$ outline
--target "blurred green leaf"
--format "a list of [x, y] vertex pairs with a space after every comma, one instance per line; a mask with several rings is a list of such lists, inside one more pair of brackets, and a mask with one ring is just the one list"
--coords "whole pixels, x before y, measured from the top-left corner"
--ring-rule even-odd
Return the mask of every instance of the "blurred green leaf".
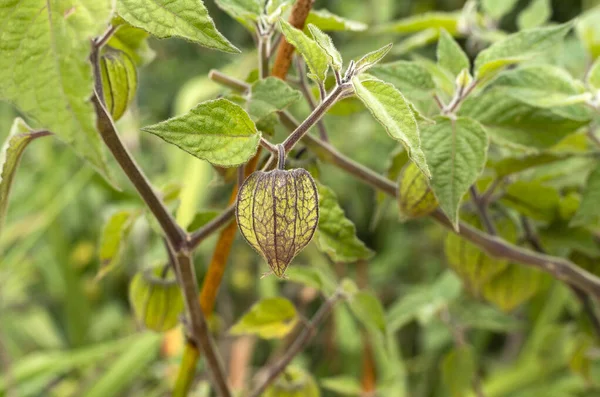
[[188, 226], [186, 231], [190, 232], [194, 231], [200, 228], [208, 223], [221, 213], [218, 211], [203, 211], [195, 214], [194, 217]]
[[402, 19], [382, 26], [379, 30], [383, 32], [410, 33], [417, 32], [433, 28], [436, 30], [444, 29], [454, 36], [459, 35], [458, 24], [461, 13], [429, 12]]
[[118, 28], [108, 41], [107, 45], [115, 49], [125, 52], [134, 61], [137, 66], [143, 66], [151, 62], [155, 58], [155, 53], [149, 46], [148, 41], [149, 33], [141, 29], [137, 28], [130, 25], [123, 20], [118, 23], [112, 22]]
[[386, 82], [393, 84], [399, 91], [419, 91], [428, 92], [434, 89], [435, 85], [432, 76], [426, 68], [415, 62], [405, 61], [395, 61], [395, 62], [379, 64], [370, 69], [369, 73]]
[[544, 273], [537, 269], [527, 266], [519, 264], [510, 264], [507, 268], [493, 278], [483, 286], [483, 296], [502, 310], [506, 312], [510, 312], [521, 304], [527, 301], [539, 291], [542, 284]]
[[566, 159], [570, 157], [570, 154], [547, 152], [538, 153], [525, 155], [505, 157], [497, 161], [490, 161], [487, 166], [495, 170], [497, 178], [500, 178], [524, 171], [547, 164], [558, 162]]
[[253, 334], [265, 339], [277, 339], [285, 337], [294, 327], [298, 319], [295, 307], [290, 301], [284, 298], [277, 297], [275, 298], [266, 298], [254, 304], [247, 313], [242, 316], [230, 330], [230, 334], [234, 335], [249, 334]]
[[446, 306], [460, 295], [461, 291], [461, 283], [459, 278], [450, 271], [446, 271], [431, 283], [429, 284], [412, 287], [408, 293], [398, 299], [387, 311], [387, 328], [390, 333], [394, 333], [416, 318], [420, 319], [424, 322], [428, 321], [437, 311]]
[[532, 0], [529, 4], [519, 15], [517, 19], [517, 23], [520, 29], [529, 29], [543, 25], [552, 17], [552, 8], [550, 0]]
[[215, 165], [230, 167], [243, 164], [255, 154], [261, 136], [254, 123], [244, 109], [226, 99], [217, 99], [201, 103], [184, 115], [172, 118], [154, 125], [143, 127], [143, 131], [151, 133], [197, 157], [208, 161]]
[[311, 287], [329, 294], [333, 293], [336, 287], [336, 280], [329, 278], [327, 274], [316, 267], [312, 266], [295, 266], [288, 269], [286, 273], [288, 281], [296, 282]]
[[311, 10], [306, 20], [305, 25], [312, 24], [323, 31], [353, 31], [357, 32], [366, 30], [369, 27], [364, 23], [348, 19], [334, 14], [325, 9], [321, 9], [317, 10]]
[[524, 215], [540, 221], [552, 221], [558, 214], [558, 207], [560, 199], [559, 195], [556, 189], [549, 186], [545, 185], [538, 181], [524, 181], [520, 180], [508, 186], [501, 200], [503, 204], [515, 209]]
[[90, 387], [84, 395], [92, 397], [100, 397], [117, 395], [137, 379], [158, 356], [162, 338], [160, 334], [146, 333], [142, 333], [137, 335], [136, 339], [126, 347], [122, 353], [116, 360], [112, 360], [108, 370], [98, 379]]
[[321, 386], [325, 389], [331, 391], [340, 395], [349, 396], [360, 396], [362, 393], [362, 389], [361, 385], [358, 380], [353, 377], [341, 375], [341, 376], [332, 377], [320, 379]]
[[478, 95], [474, 95], [467, 98], [460, 109], [459, 114], [465, 116], [470, 117], [478, 121], [483, 125], [494, 143], [529, 152], [533, 152], [553, 146], [585, 124], [586, 120], [573, 120], [557, 113], [550, 109], [543, 109], [534, 107], [509, 96], [502, 89], [490, 89]]
[[438, 63], [441, 67], [450, 72], [453, 77], [457, 76], [465, 69], [469, 70], [470, 66], [470, 60], [460, 46], [447, 31], [441, 30], [437, 48], [437, 57]]
[[441, 366], [443, 382], [449, 389], [451, 396], [456, 397], [460, 397], [465, 396], [472, 387], [472, 383], [477, 372], [475, 354], [473, 349], [470, 345], [465, 345], [454, 348], [444, 356]]
[[[179, 0], [167, 2], [161, 1], [160, 6], [153, 0], [118, 0], [117, 5], [117, 11], [120, 16], [133, 26], [140, 28], [159, 38], [179, 37], [201, 45], [205, 47], [231, 53], [241, 52], [221, 34], [217, 30], [202, 1], [198, 0]], [[195, 12], [188, 12], [191, 8]]]
[[15, 173], [21, 157], [28, 144], [36, 138], [44, 136], [45, 133], [33, 132], [27, 124], [20, 118], [16, 118], [14, 121], [8, 136], [0, 151], [0, 234], [1, 234], [8, 205], [10, 192]]
[[518, 1], [519, 0], [504, 0], [500, 1], [494, 0], [481, 0], [481, 5], [484, 13], [496, 20], [500, 19], [505, 15], [510, 12]]
[[100, 279], [110, 272], [119, 261], [122, 249], [122, 245], [125, 241], [132, 225], [139, 214], [139, 211], [124, 210], [116, 212], [109, 217], [103, 228], [100, 239], [98, 255], [100, 262], [100, 267], [96, 276], [96, 280]]
[[363, 291], [358, 291], [350, 297], [348, 301], [350, 308], [354, 314], [366, 328], [377, 332], [383, 336], [386, 332], [385, 312], [379, 299], [374, 294]]
[[572, 27], [572, 23], [566, 23], [560, 25], [549, 27], [529, 29], [512, 34], [505, 39], [494, 44], [485, 50], [479, 53], [475, 61], [475, 75], [477, 79], [489, 78], [503, 67], [529, 59], [535, 55], [550, 49], [563, 40]]
[[586, 186], [583, 192], [580, 206], [570, 224], [572, 226], [592, 226], [597, 225], [600, 220], [600, 162], [590, 175], [589, 175]]
[[343, 209], [339, 206], [335, 193], [329, 188], [320, 184], [318, 185], [319, 197], [319, 222], [316, 240], [319, 247], [324, 252], [333, 260], [337, 262], [354, 262], [360, 259], [368, 259], [374, 254], [364, 243], [357, 238], [356, 233], [356, 229], [353, 223], [345, 217]]

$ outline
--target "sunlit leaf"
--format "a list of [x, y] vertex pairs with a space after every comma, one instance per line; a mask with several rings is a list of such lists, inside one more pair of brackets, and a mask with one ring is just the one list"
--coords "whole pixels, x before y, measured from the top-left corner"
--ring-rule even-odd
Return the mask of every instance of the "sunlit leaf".
[[161, 0], [118, 0], [117, 5], [117, 11], [120, 16], [133, 26], [140, 28], [159, 38], [178, 37], [185, 39], [209, 48], [231, 53], [236, 53], [240, 51], [228, 41], [222, 34], [218, 32], [211, 17], [209, 16], [208, 11], [201, 0], [177, 0], [173, 1]]
[[544, 273], [537, 269], [523, 265], [517, 264], [510, 264], [505, 270], [497, 275], [483, 287], [483, 296], [502, 310], [508, 312], [527, 301], [537, 293], [542, 285]]
[[358, 72], [363, 72], [369, 69], [375, 65], [379, 62], [385, 57], [392, 47], [391, 43], [381, 48], [366, 54], [357, 61], [355, 65]]
[[324, 82], [327, 76], [328, 64], [328, 55], [317, 43], [302, 32], [301, 30], [297, 29], [284, 20], [280, 18], [280, 25], [282, 32], [289, 43], [295, 47], [297, 51], [301, 54], [309, 69], [309, 77], [318, 82]]
[[255, 335], [265, 339], [276, 339], [285, 337], [294, 327], [298, 319], [295, 307], [290, 301], [284, 298], [277, 297], [264, 299], [254, 304], [230, 330], [230, 333], [234, 335], [249, 334]]
[[330, 60], [330, 64], [334, 70], [340, 71], [343, 65], [343, 61], [341, 56], [339, 52], [333, 43], [331, 37], [324, 33], [319, 28], [312, 24], [308, 24], [308, 29], [312, 35], [317, 44], [325, 51]]
[[393, 85], [377, 80], [367, 80], [362, 82], [355, 78], [353, 82], [356, 94], [370, 111], [375, 118], [383, 125], [390, 136], [404, 145], [408, 152], [410, 157], [426, 176], [431, 176], [430, 171], [427, 165], [424, 154], [421, 148], [421, 142], [418, 125], [414, 115], [408, 102], [400, 92]]
[[77, 154], [89, 161], [103, 175], [107, 174], [100, 137], [96, 130], [94, 109], [89, 99], [93, 92], [92, 68], [89, 59], [91, 39], [102, 34], [111, 18], [113, 1], [107, 0], [89, 1], [75, 0], [24, 0], [4, 2], [0, 5], [0, 20], [2, 27], [0, 34], [0, 98], [11, 102], [22, 112], [36, 121], [36, 125], [49, 130], [73, 147]]
[[142, 130], [151, 133], [197, 157], [208, 161], [215, 165], [229, 167], [243, 164], [255, 154], [261, 137], [249, 115], [239, 106], [226, 99], [219, 99], [201, 103], [187, 113], [147, 127], [143, 127]]
[[458, 34], [458, 24], [460, 17], [460, 13], [429, 12], [416, 15], [390, 23], [380, 28], [380, 30], [387, 32], [408, 33], [417, 32], [433, 28], [436, 30], [444, 29], [454, 36]]

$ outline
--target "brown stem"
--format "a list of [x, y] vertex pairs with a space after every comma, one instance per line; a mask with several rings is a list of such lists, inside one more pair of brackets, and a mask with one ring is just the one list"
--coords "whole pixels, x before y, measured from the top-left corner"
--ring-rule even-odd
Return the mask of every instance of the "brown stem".
[[[291, 65], [294, 51], [294, 47], [283, 38], [279, 45], [274, 65], [272, 71], [272, 75], [281, 79], [285, 79]], [[314, 0], [297, 0], [294, 4], [288, 22], [293, 26], [301, 30], [304, 28], [305, 21], [309, 14], [313, 4]]]
[[317, 329], [329, 314], [332, 310], [334, 306], [343, 296], [339, 293], [335, 293], [322, 305], [306, 327], [300, 333], [294, 342], [290, 346], [284, 355], [272, 366], [268, 369], [265, 378], [249, 395], [249, 397], [260, 397], [270, 384], [274, 382], [290, 363], [294, 358], [298, 354], [304, 349], [306, 345], [314, 335]]

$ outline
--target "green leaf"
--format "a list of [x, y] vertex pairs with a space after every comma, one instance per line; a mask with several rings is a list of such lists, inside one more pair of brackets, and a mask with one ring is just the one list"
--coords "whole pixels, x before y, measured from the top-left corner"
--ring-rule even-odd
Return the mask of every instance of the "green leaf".
[[[592, 117], [583, 103], [592, 98], [590, 93], [584, 93], [583, 87], [577, 82], [563, 69], [549, 65], [529, 65], [520, 68], [502, 73], [494, 82], [494, 87], [517, 100], [532, 106], [546, 108], [561, 107], [553, 110], [555, 113], [574, 120], [588, 120]], [[567, 106], [578, 103], [583, 104], [579, 106]]]
[[47, 135], [45, 132], [33, 132], [27, 124], [20, 118], [16, 118], [13, 123], [7, 138], [0, 151], [0, 235], [1, 233], [8, 206], [10, 192], [12, 184], [20, 159], [29, 143], [37, 138]]
[[560, 115], [550, 109], [537, 108], [517, 100], [507, 95], [504, 90], [492, 88], [479, 95], [470, 96], [462, 105], [459, 114], [473, 118], [485, 126], [492, 139], [496, 143], [530, 152], [551, 147], [588, 122], [583, 120], [573, 120]]
[[118, 23], [113, 20], [113, 24], [119, 27], [107, 43], [109, 47], [125, 52], [135, 63], [138, 66], [142, 66], [148, 64], [154, 59], [155, 55], [154, 51], [148, 46], [148, 40], [149, 34], [144, 30], [132, 26], [120, 18]]
[[452, 318], [455, 318], [457, 323], [467, 329], [485, 330], [500, 333], [505, 333], [522, 329], [524, 325], [524, 320], [519, 319], [502, 312], [496, 308], [485, 303], [471, 300], [459, 300], [449, 308]]
[[[493, 257], [489, 255], [476, 245], [462, 238], [458, 235], [454, 233], [448, 233], [444, 242], [444, 250], [447, 262], [450, 268], [452, 268], [461, 279], [471, 294], [479, 297], [483, 285], [508, 266], [508, 262], [503, 259]], [[516, 243], [517, 237], [517, 230], [513, 222], [508, 218], [501, 218], [495, 221], [495, 225], [499, 235], [505, 240], [511, 243]], [[463, 220], [476, 227], [481, 229], [481, 223], [478, 217], [474, 216], [469, 216], [463, 219]]]
[[510, 312], [518, 306], [527, 301], [539, 291], [545, 274], [539, 270], [534, 268], [519, 264], [510, 264], [506, 269], [496, 276], [483, 287], [483, 296], [489, 301], [505, 312]]
[[319, 222], [316, 240], [320, 249], [326, 253], [334, 262], [354, 262], [361, 259], [369, 259], [374, 253], [363, 244], [356, 236], [356, 229], [353, 223], [345, 217], [343, 209], [339, 206], [335, 193], [329, 188], [323, 185], [318, 185], [319, 197], [319, 209], [320, 213]]
[[424, 31], [432, 28], [436, 30], [444, 29], [454, 36], [459, 34], [458, 26], [461, 14], [460, 12], [449, 13], [441, 12], [431, 12], [420, 14], [396, 21], [386, 25], [378, 30], [385, 32], [410, 33]]
[[201, 45], [205, 47], [231, 53], [241, 52], [223, 36], [217, 30], [206, 8], [201, 0], [118, 0], [117, 5], [117, 13], [131, 25], [145, 30], [154, 36], [160, 38], [179, 37]]
[[323, 49], [329, 58], [330, 64], [334, 70], [340, 71], [343, 65], [343, 61], [341, 56], [339, 52], [333, 43], [331, 37], [323, 32], [318, 28], [314, 25], [308, 23], [308, 29], [312, 35], [317, 44]]
[[293, 304], [285, 298], [276, 297], [264, 299], [254, 304], [250, 309], [230, 330], [230, 334], [234, 335], [249, 334], [255, 335], [265, 339], [279, 339], [285, 337], [294, 327], [298, 320], [297, 312]]
[[576, 23], [576, 32], [592, 60], [595, 60], [600, 54], [600, 7], [595, 7], [579, 16]]
[[488, 146], [488, 137], [485, 130], [477, 121], [467, 118], [460, 117], [455, 120], [447, 117], [436, 117], [436, 125], [430, 125], [423, 129], [422, 134], [423, 149], [432, 174], [430, 185], [442, 209], [457, 229], [458, 225], [458, 213], [461, 199], [481, 173], [485, 165]]
[[93, 92], [92, 70], [89, 61], [90, 41], [103, 33], [110, 19], [112, 11], [112, 0], [89, 1], [73, 0], [21, 0], [1, 3], [0, 8], [2, 29], [0, 33], [0, 98], [11, 102], [22, 112], [36, 121], [34, 126], [48, 129], [73, 147], [77, 154], [86, 159], [103, 175], [107, 174], [100, 137], [96, 129], [94, 109], [89, 99]]
[[415, 52], [417, 50], [427, 46], [437, 41], [439, 37], [439, 30], [434, 28], [430, 28], [419, 32], [412, 35], [408, 37], [399, 43], [394, 47], [393, 55], [403, 55]]
[[131, 227], [136, 218], [140, 213], [128, 210], [122, 210], [116, 212], [109, 217], [103, 228], [100, 238], [98, 256], [99, 254], [100, 267], [96, 277], [96, 281], [100, 279], [110, 272], [118, 262], [122, 249], [122, 244], [127, 237]]
[[453, 349], [444, 356], [441, 366], [443, 382], [449, 390], [452, 397], [461, 397], [467, 395], [472, 388], [472, 384], [477, 370], [476, 363], [475, 354], [472, 347], [468, 345], [463, 345]]
[[311, 24], [323, 31], [364, 31], [369, 27], [365, 24], [357, 21], [350, 20], [334, 14], [325, 9], [321, 9], [319, 10], [311, 10], [305, 22], [306, 25]]
[[537, 54], [548, 50], [563, 40], [572, 27], [572, 23], [567, 23], [550, 27], [536, 28], [522, 31], [512, 34], [505, 39], [495, 43], [484, 51], [480, 52], [475, 61], [475, 66], [476, 78], [480, 79], [489, 77], [501, 68], [511, 64], [517, 63], [531, 58]]
[[260, 122], [275, 112], [283, 110], [298, 100], [301, 96], [300, 92], [292, 88], [282, 80], [274, 77], [267, 77], [266, 79], [258, 80], [251, 86], [250, 95], [247, 106], [248, 112], [255, 123]]
[[240, 19], [248, 21], [256, 21], [263, 11], [263, 2], [259, 0], [215, 0], [216, 5], [223, 10], [233, 18], [236, 19]]
[[208, 223], [219, 215], [221, 213], [218, 211], [202, 211], [204, 212], [199, 212], [194, 215], [194, 217], [189, 224], [186, 229], [189, 232], [195, 231]]
[[290, 281], [302, 284], [311, 287], [329, 294], [335, 290], [336, 286], [336, 281], [330, 278], [319, 268], [312, 266], [294, 266], [286, 272], [287, 279]]
[[517, 24], [520, 29], [528, 29], [540, 26], [546, 23], [552, 15], [552, 8], [549, 0], [531, 0], [530, 4], [520, 13], [517, 19]]
[[540, 152], [542, 153], [539, 153], [517, 156], [506, 157], [494, 162], [489, 162], [488, 166], [495, 170], [497, 178], [500, 178], [524, 171], [536, 167], [561, 161], [571, 157], [571, 154], [566, 153]]
[[484, 12], [495, 20], [499, 20], [513, 9], [518, 0], [504, 0], [500, 1], [496, 0], [481, 0], [481, 5]]
[[327, 76], [328, 64], [328, 55], [315, 41], [311, 39], [300, 30], [295, 28], [286, 21], [280, 18], [280, 26], [283, 34], [288, 42], [295, 47], [297, 51], [301, 54], [309, 69], [309, 77], [318, 82], [324, 83]]
[[415, 286], [410, 289], [408, 293], [398, 299], [389, 309], [386, 316], [387, 327], [390, 333], [394, 333], [416, 318], [419, 318], [422, 322], [426, 322], [432, 318], [441, 309], [448, 306], [452, 301], [459, 297], [461, 290], [461, 281], [455, 274], [450, 271], [446, 271], [431, 283]]
[[438, 63], [441, 67], [450, 72], [454, 78], [460, 74], [462, 70], [471, 68], [469, 59], [458, 43], [457, 43], [447, 31], [441, 30], [437, 48], [437, 55]]
[[201, 159], [206, 160], [215, 165], [227, 167], [242, 165], [255, 154], [260, 140], [260, 134], [247, 113], [239, 106], [226, 99], [218, 99], [201, 103], [187, 113], [141, 129], [156, 135], [168, 142]]
[[421, 142], [418, 125], [409, 103], [400, 92], [392, 85], [379, 80], [368, 80], [361, 82], [356, 77], [353, 82], [356, 94], [393, 139], [402, 142], [408, 152], [411, 159], [421, 170], [429, 178], [431, 174], [426, 162], [424, 153], [421, 148]]
[[596, 60], [593, 64], [587, 76], [587, 81], [590, 86], [596, 91], [600, 90], [600, 59], [596, 59]]
[[385, 57], [392, 47], [392, 42], [383, 47], [374, 51], [370, 52], [366, 54], [357, 61], [355, 66], [356, 68], [357, 74], [361, 73], [369, 69], [375, 65], [379, 62]]
[[597, 225], [600, 220], [600, 163], [589, 176], [585, 188], [583, 192], [580, 206], [570, 224], [572, 226], [592, 226]]
[[148, 332], [137, 335], [135, 340], [123, 349], [119, 357], [111, 358], [111, 364], [105, 372], [92, 383], [89, 389], [84, 394], [91, 397], [99, 397], [117, 395], [126, 390], [140, 378], [148, 369], [151, 364], [156, 361], [159, 355], [162, 339], [162, 334]]
[[350, 396], [358, 396], [362, 395], [362, 389], [361, 385], [359, 381], [353, 377], [344, 375], [339, 376], [331, 377], [321, 379], [320, 383], [323, 388], [339, 395]]
[[429, 71], [424, 67], [416, 62], [404, 61], [397, 61], [390, 63], [379, 64], [368, 70], [370, 74], [386, 82], [393, 84], [396, 88], [402, 92], [409, 91], [422, 91], [429, 92], [435, 89], [435, 84]]
[[377, 297], [371, 293], [363, 291], [358, 291], [349, 299], [348, 303], [352, 312], [367, 329], [373, 330], [385, 336], [386, 329], [385, 312], [381, 303]]
[[558, 209], [560, 198], [558, 191], [554, 187], [547, 186], [538, 181], [524, 181], [520, 180], [515, 182], [507, 187], [506, 191], [501, 200], [503, 204], [515, 209], [522, 214], [537, 220], [549, 222], [556, 218], [558, 214]]

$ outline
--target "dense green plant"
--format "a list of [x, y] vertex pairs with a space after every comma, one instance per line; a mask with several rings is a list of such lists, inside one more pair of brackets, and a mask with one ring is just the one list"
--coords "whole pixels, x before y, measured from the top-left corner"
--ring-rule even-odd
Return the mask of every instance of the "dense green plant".
[[[76, 275], [65, 270], [67, 333], [73, 350], [61, 350], [8, 365], [0, 381], [0, 395], [45, 393], [64, 377], [77, 380], [54, 394], [105, 396], [126, 392], [185, 395], [192, 389], [221, 396], [318, 396], [324, 394], [396, 396], [419, 395], [484, 396], [597, 395], [600, 279], [600, 141], [597, 130], [600, 108], [600, 9], [592, 8], [575, 19], [553, 21], [550, 1], [467, 1], [459, 11], [424, 13], [371, 26], [312, 7], [311, 0], [216, 0], [216, 5], [247, 30], [257, 46], [250, 63], [228, 73], [213, 69], [207, 77], [224, 89], [202, 94], [174, 117], [138, 129], [160, 149], [140, 154], [151, 168], [171, 159], [169, 144], [182, 150], [174, 156], [187, 164], [153, 184], [138, 165], [117, 126], [131, 129], [139, 71], [153, 61], [148, 38], [180, 38], [209, 49], [237, 55], [241, 51], [219, 32], [201, 0], [0, 0], [0, 96], [18, 111], [0, 156], [0, 212], [1, 250], [10, 246], [0, 265], [0, 282], [22, 258], [17, 235], [40, 221], [51, 235], [61, 230], [50, 218], [68, 202], [64, 194], [53, 209], [48, 193], [48, 219], [5, 222], [11, 186], [34, 197], [45, 183], [13, 184], [18, 164], [32, 141], [52, 135], [68, 145], [87, 165], [56, 191], [78, 194], [96, 171], [106, 202], [127, 202], [113, 209], [99, 234], [98, 272], [87, 288], [96, 288], [124, 268], [133, 269], [128, 295], [138, 325], [163, 334], [143, 331], [121, 340], [106, 332], [94, 341], [76, 322], [95, 314], [85, 303]], [[355, 191], [336, 180], [333, 167], [377, 191], [373, 207], [370, 229], [374, 237], [366, 244], [342, 206]], [[161, 341], [167, 349], [183, 333], [185, 345], [176, 378], [169, 382], [139, 376], [155, 359]], [[230, 201], [219, 195], [214, 212], [198, 208], [199, 169], [209, 164], [216, 173], [215, 193], [233, 183]], [[384, 44], [343, 57], [328, 32], [360, 36], [368, 43], [411, 34], [397, 45]], [[418, 280], [396, 279], [397, 259], [409, 245], [402, 238], [424, 248], [420, 258], [409, 258]], [[322, 353], [312, 364], [302, 354], [317, 333], [324, 347], [350, 358], [362, 357], [362, 364], [337, 362]], [[231, 280], [227, 298], [240, 301], [227, 319], [212, 312], [225, 272]], [[80, 368], [124, 350], [98, 377]], [[207, 240], [219, 231], [219, 236], [207, 271], [193, 263], [205, 260]], [[309, 321], [302, 315], [317, 294], [324, 299]], [[427, 233], [401, 225], [405, 222], [437, 223]], [[232, 380], [235, 371], [245, 373], [259, 363], [253, 379]], [[75, 262], [90, 250], [85, 246], [67, 250]], [[447, 270], [428, 257], [442, 249]], [[269, 357], [254, 345], [269, 347], [271, 339], [280, 340]], [[116, 192], [132, 184], [141, 200], [129, 200], [130, 192]], [[367, 128], [369, 138], [342, 153]], [[332, 312], [335, 326], [326, 337], [323, 326]], [[0, 285], [0, 298], [11, 300], [7, 282]], [[225, 333], [236, 339], [227, 350], [220, 342]], [[236, 230], [263, 259], [234, 238]], [[509, 19], [517, 25], [516, 33], [501, 30]], [[233, 243], [235, 249], [229, 270], [224, 269]], [[4, 320], [8, 329], [21, 320], [17, 317]], [[210, 381], [196, 382], [207, 370]], [[274, 275], [265, 278], [265, 261]], [[73, 222], [88, 222], [75, 212]], [[376, 7], [395, 2], [372, 2]], [[98, 208], [85, 215], [94, 219]]]

